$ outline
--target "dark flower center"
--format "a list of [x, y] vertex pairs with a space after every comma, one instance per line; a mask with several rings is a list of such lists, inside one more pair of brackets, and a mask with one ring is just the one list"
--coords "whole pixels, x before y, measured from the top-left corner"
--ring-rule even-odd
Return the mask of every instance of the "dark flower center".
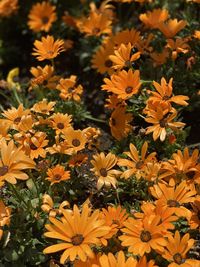
[[107, 59], [104, 64], [105, 64], [106, 67], [109, 68], [112, 66], [112, 61], [108, 59]]
[[164, 101], [166, 101], [170, 99], [170, 96], [164, 95], [163, 98]]
[[81, 243], [85, 240], [84, 239], [83, 235], [79, 234], [76, 235], [71, 238], [72, 245], [73, 244], [75, 246], [79, 246], [81, 244], [83, 244]]
[[74, 91], [74, 87], [69, 87], [68, 89], [68, 93], [72, 93]]
[[163, 119], [159, 121], [160, 127], [165, 128], [166, 126], [166, 121], [167, 120]]
[[106, 177], [107, 176], [107, 172], [106, 168], [101, 168], [99, 172], [100, 172], [101, 176]]
[[62, 176], [59, 174], [55, 174], [54, 176], [54, 180], [58, 180], [57, 181], [61, 179]]
[[186, 261], [181, 257], [183, 256], [179, 253], [175, 253], [177, 254], [173, 255], [174, 262], [180, 265], [181, 264], [182, 264]]
[[116, 120], [113, 118], [111, 118], [111, 123], [114, 127], [116, 124]]
[[144, 163], [141, 159], [140, 162], [139, 160], [136, 164], [136, 169], [141, 169]]
[[73, 139], [72, 141], [72, 145], [76, 147], [80, 146], [80, 141], [77, 139]]
[[38, 147], [36, 146], [32, 143], [30, 145], [31, 150], [37, 150]]
[[189, 171], [189, 173], [188, 171], [186, 175], [188, 179], [193, 179], [195, 174], [195, 171]]
[[44, 79], [43, 84], [45, 87], [48, 83], [48, 81], [46, 80], [45, 81]]
[[92, 32], [94, 33], [92, 34], [98, 34], [100, 31], [100, 29], [96, 27], [95, 27]]
[[4, 176], [8, 171], [8, 166], [4, 165], [5, 166], [0, 167], [0, 176]]
[[148, 231], [143, 230], [140, 235], [140, 238], [142, 242], [149, 242], [150, 241], [152, 237], [151, 238], [151, 233]]
[[17, 124], [21, 121], [21, 117], [17, 117], [14, 119], [14, 123]]
[[132, 66], [132, 64], [130, 60], [128, 60], [125, 62], [125, 66], [129, 68], [133, 67]]
[[168, 206], [171, 207], [180, 207], [180, 205], [178, 201], [174, 200], [168, 200], [167, 203]]
[[128, 94], [132, 93], [133, 89], [133, 87], [129, 86], [125, 89], [126, 94], [127, 93]]
[[64, 129], [64, 124], [60, 122], [60, 123], [57, 124], [57, 128], [60, 129]]
[[113, 224], [117, 224], [115, 225], [120, 226], [119, 220], [116, 220], [114, 219], [112, 220]]
[[45, 15], [42, 19], [43, 24], [47, 24], [49, 22], [49, 18], [46, 16]]

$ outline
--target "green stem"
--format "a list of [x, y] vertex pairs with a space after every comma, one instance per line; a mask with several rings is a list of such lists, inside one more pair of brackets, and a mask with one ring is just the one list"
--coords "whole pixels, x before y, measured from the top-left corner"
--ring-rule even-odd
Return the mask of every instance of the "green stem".
[[152, 83], [152, 81], [146, 80], [141, 80], [142, 84], [148, 83]]
[[19, 201], [21, 205], [21, 203], [22, 201], [29, 210], [29, 206], [28, 205], [21, 196], [16, 189], [14, 185], [9, 183], [9, 187], [11, 190], [15, 195]]
[[20, 105], [22, 102], [19, 97], [17, 92], [16, 88], [13, 88], [12, 90], [15, 98], [18, 104]]
[[88, 115], [84, 115], [84, 118], [87, 119], [98, 122], [105, 123], [106, 123], [106, 121], [99, 119], [93, 117]]

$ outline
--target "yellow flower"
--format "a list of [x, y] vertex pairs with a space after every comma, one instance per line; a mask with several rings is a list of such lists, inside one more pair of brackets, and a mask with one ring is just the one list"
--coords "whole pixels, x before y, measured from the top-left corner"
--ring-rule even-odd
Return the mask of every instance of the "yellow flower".
[[11, 70], [10, 70], [7, 76], [7, 80], [8, 88], [11, 90], [15, 88], [18, 91], [22, 90], [21, 89], [20, 84], [14, 80], [17, 79], [19, 75], [19, 68], [15, 68]]

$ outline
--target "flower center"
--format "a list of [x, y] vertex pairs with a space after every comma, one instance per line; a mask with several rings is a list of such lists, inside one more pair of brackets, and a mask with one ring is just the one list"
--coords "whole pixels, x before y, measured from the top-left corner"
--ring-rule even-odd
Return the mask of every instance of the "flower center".
[[98, 34], [100, 31], [100, 29], [96, 27], [95, 27], [92, 32], [94, 33], [92, 34]]
[[76, 147], [80, 146], [80, 141], [77, 139], [73, 139], [72, 141], [72, 145]]
[[8, 166], [4, 165], [5, 166], [0, 167], [0, 176], [4, 176], [8, 171]]
[[126, 94], [127, 93], [128, 94], [132, 93], [133, 89], [133, 87], [129, 86], [125, 89]]
[[165, 128], [166, 126], [166, 120], [164, 119], [160, 120], [159, 123], [161, 128]]
[[17, 117], [14, 119], [14, 123], [17, 124], [21, 121], [21, 117]]
[[42, 19], [43, 24], [47, 24], [49, 20], [50, 19], [46, 16], [45, 15]]
[[132, 64], [130, 60], [126, 60], [128, 61], [125, 61], [125, 65], [126, 67], [131, 68], [132, 66]]
[[72, 93], [74, 91], [74, 87], [69, 87], [68, 89], [68, 93]]
[[113, 224], [117, 224], [115, 225], [120, 226], [120, 224], [119, 220], [114, 219], [112, 220]]
[[142, 242], [149, 242], [151, 239], [151, 233], [148, 231], [143, 230], [140, 235], [140, 238]]
[[64, 124], [60, 122], [60, 123], [57, 124], [58, 129], [64, 129]]
[[99, 172], [100, 172], [101, 176], [106, 177], [107, 176], [107, 172], [106, 168], [101, 168]]
[[38, 147], [36, 146], [32, 143], [30, 145], [31, 150], [37, 150]]
[[114, 126], [116, 126], [116, 121], [113, 117], [111, 120], [111, 124]]
[[142, 165], [143, 167], [144, 162], [141, 160], [136, 163], [136, 167], [137, 169], [141, 169]]
[[189, 171], [189, 173], [188, 171], [186, 175], [188, 179], [193, 179], [195, 174], [195, 171]]
[[163, 98], [164, 101], [166, 101], [170, 99], [170, 96], [164, 95]]
[[61, 175], [59, 174], [55, 174], [54, 176], [54, 180], [58, 180], [57, 181], [61, 179]]
[[81, 243], [85, 240], [84, 239], [83, 235], [79, 234], [76, 235], [71, 238], [72, 245], [73, 244], [75, 246], [79, 246], [81, 244], [83, 244]]
[[180, 205], [178, 201], [174, 200], [168, 200], [167, 203], [168, 206], [171, 207], [180, 207]]
[[107, 59], [104, 64], [105, 64], [106, 67], [110, 68], [112, 65], [112, 61], [108, 59]]
[[173, 255], [174, 262], [180, 265], [180, 264], [184, 263], [185, 260], [183, 259], [180, 253], [175, 253], [177, 254]]

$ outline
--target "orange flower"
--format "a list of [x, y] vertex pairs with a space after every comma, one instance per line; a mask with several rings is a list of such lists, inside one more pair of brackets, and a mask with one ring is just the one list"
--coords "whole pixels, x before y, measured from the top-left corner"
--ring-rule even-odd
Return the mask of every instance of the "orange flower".
[[194, 239], [190, 239], [190, 238], [189, 234], [185, 234], [181, 239], [180, 234], [178, 231], [176, 231], [174, 237], [172, 236], [168, 236], [168, 240], [165, 251], [163, 252], [162, 256], [169, 261], [170, 261], [170, 265], [169, 263], [168, 267], [191, 267], [195, 266], [192, 264], [196, 262], [197, 261], [189, 259], [186, 258], [186, 254], [194, 244]]
[[99, 36], [103, 34], [110, 34], [112, 29], [111, 26], [112, 22], [108, 17], [107, 15], [101, 13], [95, 12], [91, 12], [88, 18], [83, 18], [79, 20], [77, 20], [77, 26], [81, 32], [85, 33], [88, 36]]
[[67, 100], [73, 100], [79, 102], [80, 102], [81, 98], [79, 97], [81, 96], [83, 92], [83, 88], [82, 85], [78, 85], [77, 82], [77, 76], [73, 75], [72, 74], [69, 78], [61, 79], [56, 87], [56, 89], [60, 91], [60, 93], [59, 95], [62, 99]]
[[161, 80], [161, 84], [157, 83], [158, 82], [153, 81], [153, 86], [155, 87], [156, 91], [150, 91], [151, 95], [147, 101], [158, 102], [158, 106], [160, 104], [162, 104], [162, 102], [166, 103], [170, 105], [171, 103], [172, 102], [179, 105], [187, 106], [189, 104], [185, 101], [189, 99], [189, 97], [187, 96], [182, 95], [172, 96], [172, 92], [173, 88], [172, 86], [173, 78], [170, 79], [168, 83], [166, 81], [164, 77], [162, 77]]
[[105, 220], [105, 224], [111, 227], [111, 230], [109, 234], [108, 235], [110, 234], [110, 238], [111, 237], [115, 234], [123, 227], [123, 223], [127, 220], [128, 216], [128, 215], [125, 209], [124, 209], [120, 206], [114, 207], [110, 206], [109, 205], [107, 209], [103, 208], [100, 217]]
[[196, 229], [200, 227], [200, 215], [199, 217], [200, 213], [200, 196], [196, 197], [196, 198], [193, 203], [191, 203], [193, 209], [192, 210], [191, 218], [189, 218], [189, 224], [191, 229]]
[[173, 121], [177, 115], [177, 113], [174, 109], [171, 114], [170, 112], [169, 114], [168, 109], [163, 109], [162, 106], [157, 106], [157, 108], [158, 109], [149, 111], [148, 117], [146, 118], [145, 119], [146, 122], [153, 124], [153, 126], [151, 126], [147, 127], [146, 132], [146, 134], [153, 132], [153, 139], [154, 141], [158, 139], [160, 136], [160, 140], [163, 141], [165, 140], [167, 133], [166, 129], [167, 130], [169, 128], [173, 130], [175, 130], [178, 128], [184, 127], [185, 124], [181, 122], [175, 122]]
[[88, 159], [88, 155], [87, 154], [79, 153], [78, 154], [72, 155], [68, 162], [69, 167], [81, 166], [82, 164], [86, 163]]
[[137, 53], [132, 54], [132, 47], [131, 43], [128, 43], [128, 45], [122, 44], [120, 45], [118, 49], [114, 51], [114, 54], [116, 55], [110, 55], [109, 57], [113, 64], [112, 68], [117, 69], [115, 70], [120, 70], [123, 68], [128, 67], [126, 68], [131, 68], [134, 61], [136, 61], [140, 56], [140, 52], [135, 52]]
[[46, 180], [50, 181], [52, 185], [56, 183], [60, 183], [62, 181], [69, 180], [70, 178], [70, 171], [66, 171], [64, 167], [58, 164], [55, 167], [51, 168], [50, 167], [47, 171], [47, 175]]
[[184, 179], [186, 179], [187, 183], [191, 183], [195, 182], [195, 174], [198, 174], [198, 168], [197, 163], [198, 165], [199, 152], [197, 148], [193, 151], [191, 157], [190, 155], [188, 147], [185, 147], [183, 152], [180, 151], [182, 150], [178, 150], [175, 154], [174, 152], [171, 159], [165, 162], [163, 162], [162, 166], [162, 170], [161, 177], [164, 178], [173, 178], [178, 182], [179, 182]]
[[163, 49], [163, 51], [159, 53], [158, 52], [154, 52], [150, 53], [150, 56], [153, 60], [154, 61], [153, 64], [154, 67], [162, 65], [165, 63], [166, 63], [166, 62], [169, 57], [169, 53], [167, 49], [165, 49], [167, 48]]
[[113, 64], [109, 57], [109, 56], [113, 54], [114, 50], [114, 44], [112, 41], [108, 41], [107, 43], [102, 45], [97, 49], [92, 58], [91, 64], [92, 62], [92, 68], [97, 69], [98, 72], [102, 74], [103, 74], [106, 72], [107, 72], [112, 75], [113, 71], [111, 68]]
[[47, 99], [43, 99], [43, 100], [36, 103], [35, 103], [31, 109], [31, 111], [38, 113], [40, 113], [45, 115], [49, 115], [51, 114], [49, 113], [54, 111], [54, 107], [56, 103], [55, 101], [47, 102]]
[[177, 40], [169, 39], [168, 38], [167, 42], [166, 48], [169, 48], [171, 50], [172, 54], [172, 56], [171, 54], [173, 60], [177, 60], [176, 59], [179, 53], [183, 53], [185, 54], [189, 52], [190, 47], [187, 42], [188, 41], [187, 39], [177, 38], [175, 39]]
[[35, 67], [37, 68], [33, 67], [29, 70], [34, 77], [34, 78], [31, 79], [31, 85], [29, 89], [30, 90], [38, 86], [42, 86], [49, 89], [55, 89], [59, 79], [59, 76], [55, 75], [54, 74], [54, 70], [53, 66], [49, 65], [45, 65], [43, 68], [39, 66]]
[[128, 247], [128, 251], [133, 253], [133, 254], [142, 256], [146, 253], [150, 253], [152, 249], [153, 249], [161, 253], [164, 251], [164, 247], [166, 244], [166, 240], [164, 239], [162, 230], [163, 230], [162, 226], [158, 225], [160, 224], [160, 216], [150, 215], [152, 216], [146, 216], [141, 220], [136, 220], [130, 217], [128, 219], [124, 224], [125, 228], [121, 230], [124, 234], [118, 238], [122, 241], [122, 246], [126, 246]]
[[118, 98], [117, 95], [113, 94], [111, 96], [110, 94], [106, 100], [105, 100], [107, 103], [105, 105], [106, 108], [111, 109], [115, 109], [120, 106], [126, 106], [126, 102], [125, 101]]
[[92, 157], [95, 159], [91, 160], [91, 163], [93, 166], [92, 170], [98, 178], [97, 185], [97, 189], [100, 190], [104, 184], [106, 186], [111, 186], [116, 187], [116, 182], [117, 184], [116, 178], [121, 172], [112, 168], [116, 165], [117, 161], [117, 159], [115, 155], [110, 153], [105, 156], [106, 155], [102, 152], [99, 154], [97, 154]]
[[94, 258], [90, 259], [89, 257], [85, 262], [83, 262], [80, 260], [76, 260], [74, 263], [74, 267], [96, 267], [99, 263], [99, 256], [100, 258], [101, 254], [96, 254], [95, 253]]
[[29, 133], [25, 134], [25, 136], [21, 138], [16, 138], [16, 139], [21, 145], [21, 149], [28, 155], [33, 159], [40, 157], [45, 158], [46, 156], [46, 151], [44, 147], [47, 146], [47, 145], [49, 141], [45, 138], [47, 137], [46, 133], [42, 132], [32, 132], [34, 133]]
[[133, 118], [131, 113], [126, 113], [126, 107], [122, 106], [118, 106], [112, 113], [109, 121], [109, 125], [111, 129], [111, 133], [113, 137], [117, 139], [118, 141], [124, 138], [131, 132], [132, 128], [132, 127], [130, 124]]
[[164, 34], [166, 38], [172, 38], [181, 30], [187, 25], [187, 22], [183, 20], [178, 21], [177, 19], [169, 19], [166, 23], [162, 22], [158, 25], [159, 30]]
[[43, 31], [47, 32], [49, 31], [51, 27], [53, 22], [57, 19], [55, 9], [57, 8], [44, 0], [42, 3], [37, 3], [34, 5], [32, 7], [28, 16], [29, 19], [28, 24], [29, 28], [35, 32], [38, 32]]
[[28, 179], [28, 175], [21, 170], [27, 169], [31, 169], [35, 167], [35, 165], [34, 161], [27, 156], [25, 154], [21, 149], [22, 148], [17, 148], [14, 144], [13, 140], [11, 141], [7, 144], [6, 141], [2, 140], [0, 146], [1, 159], [0, 162], [0, 182], [2, 182], [6, 181], [12, 184], [16, 184], [17, 180], [16, 179], [24, 180]]
[[160, 216], [160, 224], [163, 228], [163, 234], [167, 235], [170, 234], [171, 236], [171, 231], [169, 234], [168, 230], [170, 229], [171, 230], [175, 228], [174, 224], [172, 223], [178, 219], [177, 216], [174, 215], [174, 211], [169, 207], [163, 206], [161, 202], [157, 201], [159, 202], [153, 203], [155, 204], [148, 202], [144, 202], [141, 206], [143, 213], [134, 213], [134, 217], [140, 219], [144, 218], [145, 216], [147, 217], [153, 215]]
[[194, 33], [193, 37], [200, 40], [200, 30], [196, 30]]
[[129, 30], [127, 29], [122, 31], [121, 31], [114, 35], [116, 36], [113, 37], [113, 41], [117, 48], [118, 46], [119, 48], [120, 44], [124, 43], [126, 46], [128, 43], [132, 43], [131, 44], [134, 48], [141, 39], [140, 32], [134, 29]]
[[168, 207], [179, 217], [184, 216], [182, 217], [190, 218], [191, 214], [191, 213], [188, 209], [184, 207], [184, 204], [189, 203], [194, 201], [194, 198], [197, 192], [196, 193], [195, 187], [191, 185], [189, 186], [187, 185], [185, 181], [184, 181], [177, 185], [168, 185], [160, 183], [157, 184], [159, 185], [155, 185], [152, 187], [150, 189], [151, 194], [156, 198], [161, 206]]
[[60, 262], [63, 265], [67, 259], [74, 261], [77, 256], [84, 262], [87, 260], [87, 257], [92, 258], [95, 256], [91, 248], [92, 245], [96, 245], [100, 244], [100, 238], [107, 234], [110, 228], [108, 226], [104, 226], [104, 220], [99, 219], [99, 211], [97, 210], [92, 213], [87, 204], [85, 204], [82, 209], [82, 214], [76, 205], [74, 205], [72, 213], [63, 210], [63, 214], [62, 221], [56, 219], [51, 217], [49, 219], [52, 224], [48, 224], [44, 227], [49, 231], [44, 234], [47, 237], [61, 240], [64, 242], [52, 245], [44, 249], [44, 253], [54, 253], [59, 251], [64, 250], [63, 254], [61, 255]]
[[46, 37], [42, 37], [41, 41], [36, 40], [34, 43], [35, 48], [33, 50], [35, 51], [32, 53], [35, 57], [36, 55], [37, 60], [42, 61], [46, 59], [52, 59], [56, 57], [62, 52], [64, 51], [64, 41], [59, 39], [55, 41], [54, 42], [54, 37], [49, 35]]
[[23, 104], [21, 104], [16, 108], [12, 107], [12, 108], [5, 111], [1, 114], [6, 118], [1, 120], [4, 121], [10, 125], [10, 127], [16, 130], [18, 129], [18, 124], [20, 123], [22, 116], [30, 114], [30, 110], [28, 109], [26, 109], [24, 110]]
[[164, 9], [157, 8], [159, 9], [155, 9], [152, 11], [148, 11], [145, 13], [140, 15], [139, 18], [148, 28], [153, 28], [151, 29], [157, 28], [159, 23], [166, 21], [169, 15], [168, 10]]
[[18, 6], [18, 0], [1, 0], [0, 3], [0, 17], [8, 17], [10, 16], [17, 11], [19, 7]]
[[79, 151], [83, 150], [85, 147], [86, 142], [87, 140], [85, 135], [83, 131], [79, 130], [75, 130], [71, 127], [72, 128], [68, 128], [64, 133], [64, 136], [62, 136], [66, 139], [64, 140], [65, 152], [66, 154], [71, 155], [78, 152]]
[[150, 154], [147, 156], [148, 144], [149, 143], [145, 142], [142, 147], [141, 150], [141, 156], [139, 156], [137, 149], [131, 142], [130, 147], [130, 152], [124, 152], [124, 154], [128, 156], [131, 160], [127, 159], [119, 159], [118, 161], [118, 165], [121, 166], [128, 167], [128, 170], [123, 171], [123, 173], [121, 177], [127, 179], [134, 175], [135, 175], [137, 179], [140, 179], [142, 175], [144, 169], [147, 163], [150, 162], [155, 159], [156, 152], [154, 152]]
[[133, 257], [129, 257], [126, 261], [125, 256], [123, 251], [119, 251], [117, 255], [117, 257], [115, 257], [112, 253], [108, 253], [108, 255], [102, 255], [99, 259], [99, 263], [98, 265], [94, 265], [94, 267], [131, 267], [137, 267], [137, 262]]
[[67, 128], [71, 127], [71, 124], [72, 116], [67, 114], [58, 113], [54, 113], [50, 118], [49, 122], [51, 127], [51, 128], [55, 129], [56, 133], [56, 135], [59, 135], [60, 133], [64, 133]]
[[3, 232], [2, 227], [6, 225], [9, 225], [10, 222], [11, 208], [5, 206], [2, 200], [0, 200], [0, 241], [3, 235]]
[[117, 94], [119, 99], [120, 98], [123, 99], [123, 100], [131, 98], [133, 95], [137, 94], [141, 85], [140, 80], [140, 74], [139, 70], [134, 71], [131, 69], [129, 69], [128, 72], [124, 70], [120, 71], [116, 74], [113, 74], [110, 79], [106, 78], [104, 80], [105, 84], [103, 86], [102, 84], [102, 89], [107, 91], [110, 92]]
[[143, 258], [142, 256], [136, 266], [137, 267], [160, 267], [156, 265], [155, 264], [154, 260], [150, 260], [148, 263], [147, 260], [146, 256], [143, 256]]

